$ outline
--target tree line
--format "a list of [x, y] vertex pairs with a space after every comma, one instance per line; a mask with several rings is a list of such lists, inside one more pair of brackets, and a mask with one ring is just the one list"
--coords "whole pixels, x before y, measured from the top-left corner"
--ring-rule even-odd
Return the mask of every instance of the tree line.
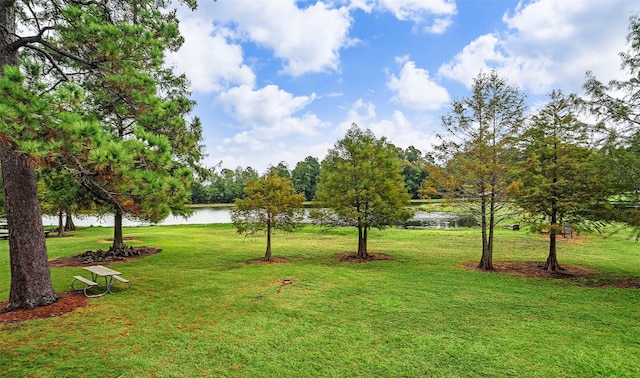
[[[237, 199], [245, 199], [244, 189], [252, 179], [257, 179], [260, 175], [257, 170], [251, 167], [244, 168], [240, 166], [235, 169], [224, 168], [219, 170], [213, 169], [203, 178], [194, 182], [191, 191], [191, 200], [193, 204], [233, 203]], [[429, 174], [429, 165], [433, 164], [434, 158], [428, 153], [424, 153], [412, 145], [405, 149], [394, 147], [401, 164], [404, 184], [412, 199], [418, 199], [423, 198], [423, 186]], [[309, 155], [305, 160], [298, 162], [292, 170], [285, 162], [281, 162], [274, 166], [270, 166], [264, 174], [269, 174], [274, 172], [281, 177], [290, 179], [296, 192], [304, 195], [305, 201], [313, 201], [320, 178], [321, 163], [318, 158]]]

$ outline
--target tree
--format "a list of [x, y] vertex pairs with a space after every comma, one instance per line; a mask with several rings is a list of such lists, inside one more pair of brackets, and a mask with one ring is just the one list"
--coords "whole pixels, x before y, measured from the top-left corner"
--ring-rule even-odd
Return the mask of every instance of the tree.
[[322, 163], [316, 199], [321, 207], [329, 209], [330, 213], [322, 221], [334, 220], [340, 223], [355, 226], [358, 230], [358, 244], [357, 257], [362, 258], [368, 257], [367, 242], [367, 234], [371, 227], [381, 228], [403, 222], [410, 218], [411, 213], [407, 208], [410, 198], [404, 186], [401, 163], [397, 155], [397, 148], [383, 137], [378, 140], [370, 130], [362, 130], [354, 123], [344, 137], [336, 143]]
[[629, 18], [629, 32], [626, 39], [630, 48], [625, 52], [620, 52], [621, 64], [621, 69], [627, 71], [630, 76], [625, 80], [612, 80], [605, 84], [599, 81], [591, 72], [587, 72], [587, 77], [584, 87], [587, 97], [583, 102], [588, 111], [597, 116], [599, 121], [608, 129], [608, 136], [607, 141], [603, 149], [610, 160], [610, 167], [615, 173], [613, 185], [618, 190], [619, 198], [633, 203], [624, 203], [620, 204], [624, 209], [624, 220], [635, 228], [636, 237], [640, 239], [640, 211], [636, 207], [639, 203], [637, 194], [639, 188], [637, 156], [640, 119], [640, 15], [636, 14]]
[[273, 172], [277, 173], [280, 177], [287, 178], [291, 179], [291, 173], [289, 170], [288, 165], [284, 162], [280, 161], [282, 162], [279, 163], [275, 166], [269, 166], [267, 174]]
[[[29, 1], [0, 1], [0, 54], [2, 102], [0, 106], [0, 158], [10, 234], [11, 286], [8, 309], [31, 308], [53, 303], [58, 298], [51, 285], [34, 168], [39, 165], [56, 164], [72, 168], [82, 184], [95, 190], [102, 200], [113, 202], [118, 210], [127, 210], [128, 202], [121, 202], [106, 189], [101, 187], [95, 177], [107, 178], [109, 168], [99, 163], [115, 162], [105, 150], [88, 151], [88, 147], [114, 147], [118, 142], [108, 139], [99, 128], [94, 128], [96, 120], [105, 121], [94, 109], [86, 109], [87, 105], [98, 103], [100, 82], [118, 88], [151, 88], [162, 73], [132, 64], [120, 80], [139, 80], [135, 85], [127, 86], [117, 78], [125, 71], [117, 68], [128, 64], [130, 57], [139, 53], [146, 54], [141, 61], [153, 61], [153, 65], [161, 64], [164, 44], [170, 43], [172, 48], [177, 48], [182, 39], [176, 38], [177, 26], [174, 12], [164, 12], [158, 8], [166, 6], [168, 2], [144, 1], [97, 2], [90, 1], [33, 0]], [[159, 139], [138, 130], [122, 143], [121, 153], [135, 152], [136, 158], [163, 146]], [[149, 96], [139, 96], [144, 101], [136, 106], [141, 109], [147, 107], [154, 109], [143, 114], [156, 115], [155, 123], [164, 124], [165, 112], [176, 114], [170, 109], [144, 102]], [[123, 176], [128, 172], [135, 172], [135, 165], [127, 167], [121, 165], [111, 172]], [[119, 104], [139, 95], [125, 90]], [[80, 90], [70, 83], [85, 86], [88, 97], [81, 99]], [[173, 92], [171, 86], [163, 86], [161, 91], [169, 97]], [[149, 161], [166, 156], [165, 151], [161, 151]], [[148, 172], [153, 164], [143, 163], [143, 171]], [[174, 190], [170, 183], [158, 189]], [[121, 194], [131, 187], [118, 187]], [[195, 1], [186, 1], [194, 8]], [[82, 159], [94, 159], [90, 164]], [[120, 182], [131, 184], [131, 179]], [[20, 66], [22, 72], [12, 68]]]
[[564, 96], [560, 91], [553, 91], [550, 96], [550, 102], [533, 117], [531, 124], [522, 136], [523, 159], [518, 168], [518, 180], [515, 184], [513, 192], [516, 203], [535, 219], [541, 219], [549, 224], [549, 253], [544, 266], [544, 270], [555, 271], [562, 269], [558, 263], [556, 238], [567, 224], [575, 225], [587, 219], [597, 220], [601, 215], [598, 210], [608, 206], [608, 189], [609, 175], [601, 169], [602, 165], [597, 154], [589, 145], [589, 135], [587, 125], [578, 120], [575, 114], [576, 96]]
[[422, 197], [422, 190], [425, 180], [429, 176], [428, 165], [434, 162], [428, 162], [426, 157], [423, 157], [422, 152], [413, 146], [411, 146], [404, 150], [399, 149], [398, 152], [400, 158], [403, 162], [403, 175], [405, 179], [405, 184], [412, 199], [417, 199]]
[[291, 174], [294, 187], [298, 193], [304, 193], [306, 201], [310, 201], [314, 198], [316, 191], [320, 173], [320, 163], [317, 158], [308, 155], [305, 160], [297, 163]]
[[232, 212], [231, 216], [238, 233], [254, 235], [260, 233], [266, 233], [267, 243], [264, 261], [272, 261], [271, 236], [273, 231], [278, 230], [289, 232], [294, 231], [303, 219], [302, 208], [305, 196], [296, 193], [290, 179], [279, 176], [276, 171], [272, 171], [265, 176], [250, 181], [244, 190], [245, 198], [235, 200], [236, 208]]
[[523, 94], [515, 87], [511, 86], [494, 71], [487, 74], [482, 72], [474, 79], [471, 96], [453, 102], [451, 112], [442, 118], [443, 125], [449, 132], [448, 139], [441, 137], [444, 141], [439, 148], [447, 162], [446, 170], [448, 174], [442, 184], [449, 188], [450, 194], [462, 198], [469, 204], [468, 208], [479, 221], [482, 235], [482, 256], [479, 263], [479, 268], [485, 270], [493, 270], [494, 227], [501, 221], [500, 212], [506, 204], [507, 190], [513, 178], [511, 167], [517, 157], [513, 148], [524, 119], [525, 106]]

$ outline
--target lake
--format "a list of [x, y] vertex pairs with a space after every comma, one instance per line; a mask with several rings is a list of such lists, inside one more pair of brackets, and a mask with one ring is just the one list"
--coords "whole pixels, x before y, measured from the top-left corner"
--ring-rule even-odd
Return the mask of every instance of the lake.
[[[474, 222], [467, 217], [462, 215], [442, 212], [427, 212], [418, 210], [414, 213], [414, 217], [407, 223], [410, 228], [447, 228], [468, 227], [472, 226]], [[227, 224], [231, 223], [231, 210], [234, 206], [218, 206], [214, 207], [201, 207], [195, 208], [193, 214], [187, 218], [170, 216], [158, 224], [163, 225], [206, 224], [218, 223]], [[114, 220], [113, 215], [107, 215], [98, 217], [86, 215], [85, 216], [74, 216], [74, 225], [82, 227], [93, 227], [97, 226], [112, 227]], [[144, 222], [135, 220], [123, 219], [123, 226], [127, 227], [136, 226], [148, 226], [154, 224], [149, 222]], [[46, 226], [58, 226], [58, 216], [43, 216], [43, 224]]]

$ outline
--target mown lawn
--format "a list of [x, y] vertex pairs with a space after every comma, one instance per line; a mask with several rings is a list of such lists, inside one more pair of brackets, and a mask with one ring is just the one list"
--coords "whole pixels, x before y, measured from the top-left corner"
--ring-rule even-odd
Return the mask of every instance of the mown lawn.
[[[163, 247], [161, 254], [110, 266], [132, 281], [132, 289], [89, 300], [88, 306], [55, 318], [0, 325], [0, 376], [67, 377], [200, 377], [510, 377], [640, 377], [640, 290], [587, 286], [576, 282], [538, 279], [465, 270], [459, 264], [479, 259], [479, 229], [370, 231], [369, 251], [390, 255], [392, 260], [356, 264], [340, 262], [333, 255], [355, 250], [358, 238], [353, 228], [326, 230], [309, 226], [294, 234], [277, 234], [273, 240], [274, 256], [288, 258], [288, 263], [267, 265], [246, 263], [264, 255], [265, 239], [243, 239], [230, 225], [135, 227], [125, 230], [125, 236], [140, 240], [130, 244]], [[640, 245], [620, 234], [607, 238], [592, 235], [559, 245], [560, 263], [594, 267], [606, 279], [640, 278]], [[495, 261], [542, 261], [546, 254], [546, 239], [524, 231], [499, 230], [496, 241]], [[74, 255], [88, 250], [109, 247], [101, 241], [111, 237], [112, 228], [90, 228], [73, 233], [72, 237], [47, 239], [50, 258]], [[0, 241], [0, 301], [7, 301], [10, 281], [7, 243]], [[57, 292], [68, 291], [72, 275], [85, 274], [81, 268], [54, 268], [51, 275]], [[294, 280], [293, 284], [283, 285], [283, 280]]]

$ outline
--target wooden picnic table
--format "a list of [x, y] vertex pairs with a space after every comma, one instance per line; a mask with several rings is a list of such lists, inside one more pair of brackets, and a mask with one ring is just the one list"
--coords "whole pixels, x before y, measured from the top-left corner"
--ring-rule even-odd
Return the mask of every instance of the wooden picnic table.
[[[126, 283], [130, 289], [130, 284], [129, 280], [122, 278], [121, 273], [101, 265], [97, 265], [93, 266], [82, 267], [91, 273], [91, 280], [88, 279], [81, 276], [74, 276], [74, 279], [71, 284], [73, 290], [83, 290], [87, 297], [94, 297], [103, 295], [108, 293], [112, 293], [111, 288], [116, 282]], [[104, 293], [92, 295], [88, 294], [87, 290], [93, 287], [100, 286], [97, 281], [99, 277], [104, 277], [105, 285], [105, 289]], [[77, 281], [83, 282], [86, 286], [82, 289], [76, 289], [73, 284]]]

